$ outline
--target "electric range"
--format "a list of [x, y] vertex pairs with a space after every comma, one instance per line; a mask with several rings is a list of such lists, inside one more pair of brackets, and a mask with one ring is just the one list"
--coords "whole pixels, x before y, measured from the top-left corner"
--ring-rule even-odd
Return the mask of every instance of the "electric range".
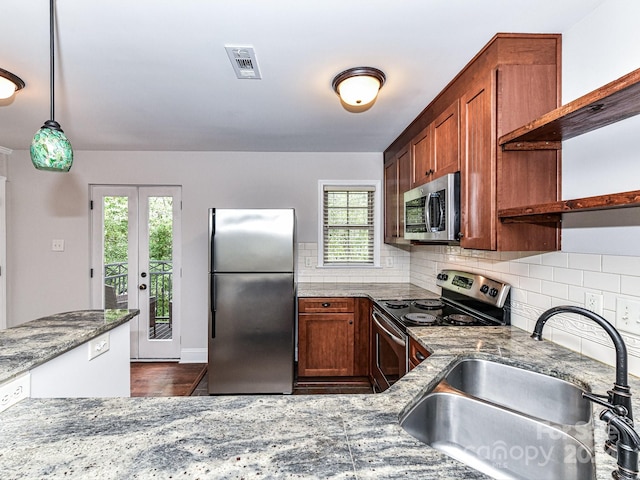
[[392, 317], [396, 324], [403, 330], [412, 326], [501, 326], [510, 325], [510, 285], [504, 282], [473, 273], [454, 270], [443, 270], [437, 275], [436, 284], [443, 289], [440, 298], [406, 299], [392, 299], [376, 301], [376, 305], [388, 316]]

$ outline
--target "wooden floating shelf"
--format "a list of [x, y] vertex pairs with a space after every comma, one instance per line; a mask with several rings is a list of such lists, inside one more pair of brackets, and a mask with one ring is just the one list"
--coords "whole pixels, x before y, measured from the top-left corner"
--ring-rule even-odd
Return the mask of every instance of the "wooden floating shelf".
[[503, 223], [556, 223], [560, 221], [561, 214], [582, 211], [589, 211], [606, 210], [619, 208], [640, 207], [640, 190], [626, 192], [568, 200], [522, 207], [503, 209], [498, 211], [498, 216]]
[[561, 149], [561, 141], [566, 140], [627, 118], [640, 114], [640, 68], [602, 87], [550, 112], [527, 124], [499, 138], [499, 144], [506, 150], [530, 150]]

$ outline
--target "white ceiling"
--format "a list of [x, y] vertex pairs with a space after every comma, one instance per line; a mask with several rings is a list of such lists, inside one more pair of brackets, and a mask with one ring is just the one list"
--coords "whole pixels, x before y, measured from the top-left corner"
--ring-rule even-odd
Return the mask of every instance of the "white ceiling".
[[[56, 117], [76, 150], [98, 150], [382, 152], [452, 78], [497, 32], [565, 32], [605, 0], [225, 0], [57, 0]], [[28, 149], [33, 134], [49, 116], [49, 0], [1, 0], [0, 29], [0, 67], [17, 74], [27, 85], [8, 102], [0, 103], [0, 146], [16, 150]], [[346, 68], [365, 65], [376, 67], [386, 72], [387, 80], [374, 107], [363, 113], [351, 113], [344, 110], [331, 88], [332, 77]], [[255, 49], [263, 80], [237, 80], [225, 51], [224, 45], [252, 45]]]

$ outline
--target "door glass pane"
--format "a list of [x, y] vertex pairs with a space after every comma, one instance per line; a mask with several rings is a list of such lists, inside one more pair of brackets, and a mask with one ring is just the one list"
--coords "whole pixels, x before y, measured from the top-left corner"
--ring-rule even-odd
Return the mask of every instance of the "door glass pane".
[[114, 308], [127, 309], [128, 289], [128, 231], [129, 227], [128, 214], [128, 196], [104, 196], [103, 201], [103, 248], [104, 256], [103, 260], [104, 270], [104, 308]]
[[172, 313], [172, 293], [173, 257], [172, 253], [173, 239], [173, 198], [169, 196], [148, 197], [148, 215], [149, 223], [148, 227], [149, 273], [149, 339], [160, 340], [169, 340], [173, 338]]

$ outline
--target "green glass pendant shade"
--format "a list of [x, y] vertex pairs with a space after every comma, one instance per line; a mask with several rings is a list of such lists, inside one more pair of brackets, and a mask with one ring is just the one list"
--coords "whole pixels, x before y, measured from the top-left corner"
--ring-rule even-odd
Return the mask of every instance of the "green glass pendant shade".
[[68, 172], [72, 166], [73, 160], [73, 152], [71, 144], [58, 123], [52, 120], [48, 120], [35, 134], [30, 147], [31, 160], [36, 169], [48, 171], [63, 172]]

